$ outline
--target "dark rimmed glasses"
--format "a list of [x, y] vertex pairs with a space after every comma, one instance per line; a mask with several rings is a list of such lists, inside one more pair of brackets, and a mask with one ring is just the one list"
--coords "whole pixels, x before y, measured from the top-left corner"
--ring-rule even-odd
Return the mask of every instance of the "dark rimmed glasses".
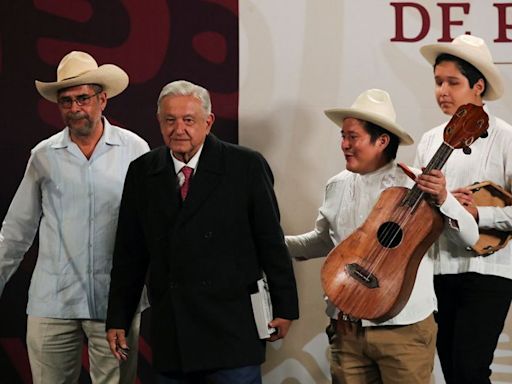
[[84, 94], [73, 97], [66, 96], [60, 97], [58, 98], [57, 103], [63, 108], [68, 109], [72, 107], [74, 101], [79, 106], [86, 106], [90, 104], [91, 100], [93, 97], [98, 95], [101, 91], [95, 93], [91, 95]]

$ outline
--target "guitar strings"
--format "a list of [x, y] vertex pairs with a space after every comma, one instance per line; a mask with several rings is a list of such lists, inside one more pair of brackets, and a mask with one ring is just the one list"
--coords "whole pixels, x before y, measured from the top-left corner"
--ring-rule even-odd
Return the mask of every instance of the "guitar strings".
[[[405, 226], [412, 217], [411, 212], [416, 209], [424, 194], [419, 188], [415, 185], [406, 195], [402, 200], [399, 207], [390, 218], [392, 222], [399, 224], [399, 228], [397, 229], [390, 226], [386, 228], [381, 236], [381, 242], [375, 244], [374, 248], [370, 251], [374, 256], [369, 270], [371, 274], [380, 266], [385, 256], [390, 253], [392, 248], [383, 245], [391, 245], [399, 235], [403, 232], [401, 228]], [[444, 164], [454, 149], [443, 143], [431, 161], [427, 166], [424, 173], [428, 173], [431, 169], [440, 169]]]
[[[391, 226], [386, 227], [380, 237], [381, 241], [377, 241], [370, 250], [368, 259], [369, 263], [364, 268], [369, 272], [368, 279], [372, 276], [377, 268], [381, 265], [386, 256], [390, 253], [393, 248], [385, 245], [392, 245], [398, 236], [403, 232], [402, 228], [406, 225], [412, 217], [412, 213], [417, 207], [425, 193], [418, 188], [416, 183], [405, 195], [399, 205], [390, 218], [390, 221], [398, 224], [398, 228]], [[423, 172], [427, 173], [434, 169], [441, 169], [451, 154], [454, 148], [445, 143], [443, 143]]]
[[[389, 251], [391, 248], [383, 246], [393, 244], [393, 243], [402, 231], [401, 227], [405, 226], [411, 218], [411, 211], [414, 211], [417, 207], [425, 193], [420, 190], [415, 183], [413, 188], [406, 194], [401, 203], [401, 208], [397, 209], [391, 217], [391, 221], [399, 224], [399, 228], [397, 229], [390, 226], [384, 232], [381, 237], [381, 240], [384, 251]], [[439, 169], [443, 166], [453, 149], [443, 144], [426, 168], [424, 173], [428, 173], [431, 169]]]

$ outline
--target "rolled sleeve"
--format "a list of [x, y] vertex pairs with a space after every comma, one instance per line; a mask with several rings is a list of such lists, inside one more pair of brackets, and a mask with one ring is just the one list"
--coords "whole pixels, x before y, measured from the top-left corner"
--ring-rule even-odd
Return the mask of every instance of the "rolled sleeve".
[[440, 207], [441, 213], [448, 218], [447, 235], [455, 241], [465, 246], [473, 246], [478, 241], [479, 237], [478, 225], [473, 217], [457, 200], [451, 193], [448, 193], [445, 202]]
[[42, 211], [41, 200], [41, 193], [38, 176], [35, 167], [35, 161], [33, 155], [28, 163], [26, 171], [21, 183], [12, 201], [5, 218], [0, 233], [0, 297], [3, 291], [4, 286], [17, 269], [25, 254], [32, 244], [37, 231]]
[[485, 229], [497, 229], [503, 231], [512, 231], [512, 206], [505, 207], [503, 208], [499, 207], [483, 206], [478, 207], [479, 223], [479, 227]]

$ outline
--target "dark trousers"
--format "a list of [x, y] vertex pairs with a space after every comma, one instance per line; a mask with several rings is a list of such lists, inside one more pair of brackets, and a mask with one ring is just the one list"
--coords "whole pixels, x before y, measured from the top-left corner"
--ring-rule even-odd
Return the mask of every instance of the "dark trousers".
[[445, 379], [447, 384], [490, 384], [491, 366], [493, 355], [508, 312], [512, 297], [512, 280], [500, 277], [475, 273], [463, 273], [450, 275], [435, 275], [434, 284], [438, 302], [438, 312], [435, 317], [438, 323], [437, 349]]
[[160, 373], [157, 378], [157, 383], [160, 384], [262, 384], [261, 370], [259, 365], [255, 365], [229, 369], [223, 369], [208, 371], [203, 371], [188, 373], [174, 372]]

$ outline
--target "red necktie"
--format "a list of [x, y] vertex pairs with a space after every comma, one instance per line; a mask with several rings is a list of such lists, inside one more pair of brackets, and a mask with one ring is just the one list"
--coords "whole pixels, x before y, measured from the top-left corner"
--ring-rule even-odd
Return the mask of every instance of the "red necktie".
[[186, 166], [184, 166], [181, 170], [181, 171], [185, 178], [183, 183], [180, 188], [180, 193], [183, 201], [186, 197], [189, 189], [191, 176], [193, 172], [193, 168]]

